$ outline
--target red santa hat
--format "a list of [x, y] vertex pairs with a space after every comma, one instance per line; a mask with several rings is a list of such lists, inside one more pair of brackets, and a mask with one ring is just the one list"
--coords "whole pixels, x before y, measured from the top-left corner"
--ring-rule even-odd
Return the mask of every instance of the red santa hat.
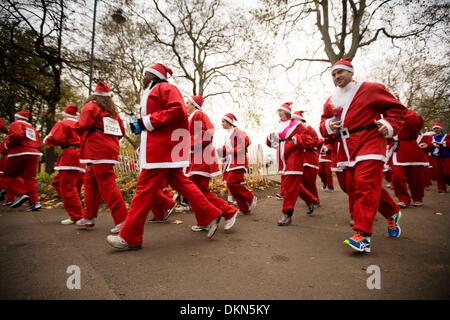
[[303, 116], [304, 111], [298, 110], [300, 111], [295, 111], [292, 115], [291, 119], [298, 120], [303, 122], [307, 122], [306, 121]]
[[1, 132], [5, 132], [7, 129], [6, 124], [3, 119], [0, 118], [0, 130]]
[[354, 73], [354, 69], [352, 64], [351, 63], [352, 59], [353, 58], [349, 57], [337, 61], [332, 67], [331, 71], [333, 72], [334, 70], [341, 69]]
[[17, 119], [29, 121], [31, 117], [31, 112], [27, 110], [22, 110], [14, 114], [14, 117]]
[[146, 67], [143, 72], [144, 74], [147, 72], [154, 74], [156, 76], [161, 79], [166, 80], [168, 79], [168, 73], [171, 77], [173, 73], [173, 72], [170, 68], [162, 64], [158, 63], [151, 66]]
[[232, 113], [228, 113], [226, 114], [221, 118], [223, 119], [232, 125], [236, 127], [237, 127], [237, 119]]
[[443, 129], [443, 126], [441, 122], [432, 122], [432, 129], [435, 130], [433, 129], [438, 128]]
[[186, 99], [194, 105], [194, 107], [200, 110], [204, 102], [204, 98], [201, 96], [190, 96]]
[[94, 95], [103, 96], [112, 96], [112, 92], [108, 84], [102, 81], [99, 81], [96, 86], [96, 88], [94, 94]]
[[294, 103], [291, 102], [287, 102], [283, 104], [276, 110], [282, 110], [290, 114], [292, 114], [292, 109], [291, 105]]
[[79, 115], [78, 111], [78, 107], [74, 104], [68, 104], [64, 109], [64, 110], [62, 113], [63, 116], [69, 118], [77, 118]]

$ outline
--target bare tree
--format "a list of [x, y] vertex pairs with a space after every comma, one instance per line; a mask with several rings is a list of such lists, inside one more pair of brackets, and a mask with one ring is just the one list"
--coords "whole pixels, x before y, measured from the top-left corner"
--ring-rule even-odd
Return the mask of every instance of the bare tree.
[[[374, 0], [370, 1], [362, 0], [358, 1], [350, 0], [333, 1], [325, 0], [271, 0], [267, 1], [261, 1], [264, 5], [264, 9], [255, 10], [254, 14], [261, 21], [265, 21], [273, 30], [289, 33], [296, 29], [307, 32], [301, 25], [306, 21], [314, 21], [316, 28], [309, 35], [320, 33], [321, 41], [320, 47], [316, 48], [314, 52], [322, 51], [325, 55], [302, 57], [297, 58], [286, 68], [291, 68], [295, 63], [303, 61], [314, 62], [329, 62], [333, 63], [344, 57], [354, 57], [359, 49], [370, 45], [380, 39], [380, 34], [390, 39], [393, 43], [397, 40], [406, 38], [424, 36], [440, 26], [448, 26], [449, 20], [450, 4], [440, 1]], [[409, 19], [405, 24], [404, 18]], [[400, 19], [402, 23], [397, 23]]]

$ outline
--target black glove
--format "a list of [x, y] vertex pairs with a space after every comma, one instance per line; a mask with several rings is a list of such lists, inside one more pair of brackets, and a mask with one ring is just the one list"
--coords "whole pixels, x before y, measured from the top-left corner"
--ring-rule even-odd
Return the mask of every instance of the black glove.
[[143, 123], [142, 119], [137, 119], [136, 122], [130, 123], [130, 127], [132, 132], [137, 135], [140, 135], [142, 131], [146, 129]]

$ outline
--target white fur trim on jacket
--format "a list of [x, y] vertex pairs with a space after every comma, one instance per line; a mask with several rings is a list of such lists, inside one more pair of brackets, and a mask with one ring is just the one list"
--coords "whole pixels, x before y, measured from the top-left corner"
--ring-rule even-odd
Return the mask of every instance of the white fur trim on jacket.
[[149, 115], [148, 115], [142, 118], [144, 126], [145, 126], [148, 131], [152, 131], [156, 129], [152, 126], [150, 116], [151, 118], [151, 114]]
[[376, 121], [376, 122], [385, 126], [388, 130], [388, 134], [387, 138], [392, 138], [393, 136], [394, 131], [392, 126], [389, 122], [384, 119], [380, 119]]
[[43, 154], [39, 152], [20, 152], [22, 153], [8, 154], [7, 157], [16, 157], [20, 156], [29, 155], [42, 156]]

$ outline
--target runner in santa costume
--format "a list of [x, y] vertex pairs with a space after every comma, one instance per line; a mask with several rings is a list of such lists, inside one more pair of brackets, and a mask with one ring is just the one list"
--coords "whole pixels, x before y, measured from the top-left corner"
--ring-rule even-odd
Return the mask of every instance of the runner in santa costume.
[[[423, 118], [413, 110], [408, 109], [403, 124], [398, 133], [394, 138], [394, 143], [392, 153], [392, 183], [394, 191], [399, 201], [398, 204], [401, 208], [405, 208], [411, 204], [414, 206], [423, 206], [424, 187], [423, 171], [430, 165], [417, 143], [417, 137], [423, 127]], [[407, 192], [409, 187], [411, 195]]]
[[8, 135], [3, 142], [3, 148], [7, 150], [7, 159], [4, 170], [4, 179], [7, 190], [17, 195], [16, 200], [9, 206], [12, 208], [20, 207], [27, 199], [30, 204], [26, 211], [36, 211], [40, 209], [41, 205], [39, 201], [38, 188], [36, 177], [38, 169], [39, 159], [42, 154], [40, 151], [41, 142], [39, 132], [29, 123], [31, 119], [31, 113], [27, 110], [17, 112], [14, 116], [16, 120], [10, 124]]
[[62, 114], [65, 119], [56, 123], [49, 134], [44, 139], [44, 143], [50, 147], [61, 147], [62, 151], [58, 159], [54, 168], [58, 173], [57, 177], [52, 184], [57, 186], [57, 190], [60, 195], [69, 218], [61, 221], [61, 224], [66, 225], [74, 224], [83, 217], [84, 214], [79, 192], [81, 177], [85, 170], [84, 165], [80, 165], [80, 147], [81, 141], [79, 136], [75, 131], [79, 114], [77, 105], [69, 104], [64, 109]]
[[94, 226], [101, 200], [102, 198], [110, 209], [112, 217], [116, 226], [111, 229], [111, 233], [118, 233], [127, 213], [126, 204], [116, 183], [115, 176], [114, 165], [118, 164], [120, 149], [119, 144], [119, 140], [125, 133], [125, 129], [122, 121], [117, 112], [112, 99], [112, 93], [110, 87], [105, 82], [101, 81], [97, 85], [95, 91], [88, 101], [83, 107], [76, 127], [76, 131], [81, 137], [80, 163], [87, 165], [84, 183], [85, 204], [86, 208], [83, 218], [77, 221], [75, 225], [88, 228]]
[[[15, 195], [10, 192], [8, 193], [9, 197], [6, 197], [6, 196], [7, 194], [6, 186], [4, 182], [4, 168], [6, 163], [7, 155], [7, 150], [3, 147], [3, 143], [0, 143], [0, 201], [4, 201], [5, 199], [6, 198], [6, 202], [10, 205], [14, 200]], [[0, 118], [0, 134], [5, 134], [5, 138], [8, 131], [6, 124], [3, 119]]]
[[417, 141], [418, 146], [420, 147], [424, 155], [429, 163], [429, 165], [424, 171], [424, 182], [425, 190], [429, 190], [428, 189], [432, 184], [433, 170], [431, 156], [432, 143], [434, 132], [432, 131], [428, 131], [430, 132], [425, 132], [418, 136]]
[[251, 142], [247, 134], [238, 127], [237, 119], [232, 113], [227, 113], [222, 118], [222, 126], [227, 132], [225, 144], [220, 150], [219, 148], [221, 158], [224, 158], [223, 167], [223, 178], [232, 196], [237, 203], [238, 206], [241, 213], [246, 214], [250, 214], [256, 206], [257, 198], [254, 194], [245, 187], [244, 175], [247, 170], [248, 164], [248, 158], [247, 156], [248, 148]]
[[[317, 176], [319, 168], [319, 158], [317, 150], [319, 142], [319, 138], [316, 131], [312, 127], [306, 123], [306, 121], [303, 116], [304, 111], [295, 111], [292, 115], [291, 119], [299, 121], [306, 129], [307, 134], [312, 138], [308, 147], [304, 148], [302, 183], [305, 188], [314, 196], [314, 200], [319, 206], [320, 200], [318, 194], [316, 183]], [[300, 197], [305, 201], [308, 206], [312, 204], [308, 202], [310, 201], [310, 197], [301, 192]]]
[[[210, 190], [209, 185], [210, 179], [221, 174], [218, 164], [218, 160], [215, 149], [212, 144], [214, 132], [214, 127], [209, 118], [202, 110], [204, 100], [202, 96], [191, 96], [187, 98], [186, 108], [189, 115], [189, 128], [191, 139], [191, 158], [190, 165], [186, 174], [202, 192], [211, 203], [222, 211], [227, 222], [224, 228], [227, 230], [234, 224], [238, 214], [238, 210], [230, 205], [224, 200], [219, 197]], [[201, 231], [206, 229], [197, 224], [190, 228], [194, 231]]]
[[295, 204], [300, 193], [304, 193], [308, 196], [311, 203], [311, 207], [308, 213], [310, 213], [314, 210], [315, 198], [302, 184], [302, 180], [304, 157], [304, 150], [317, 143], [311, 134], [299, 121], [291, 119], [291, 102], [286, 102], [277, 109], [280, 119], [280, 125], [276, 132], [270, 134], [267, 138], [266, 142], [269, 147], [276, 148], [280, 173], [285, 177], [282, 180], [282, 188], [284, 195], [282, 210], [282, 214], [278, 221], [278, 226], [285, 226], [291, 224], [294, 211]]
[[396, 135], [403, 122], [406, 109], [383, 85], [376, 83], [353, 81], [353, 67], [349, 59], [336, 61], [332, 68], [332, 76], [336, 89], [326, 103], [331, 105], [332, 114], [322, 115], [322, 119], [326, 119], [321, 123], [322, 131], [327, 135], [339, 133], [339, 143], [337, 147], [337, 167], [343, 169], [346, 191], [353, 199], [353, 210], [355, 223], [353, 227], [357, 234], [345, 240], [344, 243], [359, 252], [370, 252], [371, 248], [370, 243], [374, 218], [378, 209], [389, 220], [388, 232], [391, 238], [398, 238], [400, 234], [399, 220], [401, 213], [386, 190], [382, 186], [383, 167], [386, 160], [386, 137], [392, 137]]
[[141, 132], [140, 149], [140, 167], [142, 171], [139, 176], [135, 193], [124, 225], [118, 236], [107, 236], [107, 242], [116, 249], [134, 249], [142, 247], [144, 229], [144, 225], [152, 203], [166, 180], [174, 189], [187, 198], [196, 216], [198, 224], [203, 227], [208, 226], [208, 238], [212, 237], [216, 231], [222, 214], [221, 210], [211, 204], [191, 180], [184, 175], [183, 168], [189, 166], [190, 137], [187, 114], [183, 98], [177, 87], [167, 82], [168, 75], [172, 75], [172, 70], [161, 64], [156, 64], [144, 69], [144, 91], [141, 98], [141, 119], [138, 119], [133, 131], [137, 133]]
[[447, 185], [450, 185], [450, 136], [443, 129], [443, 125], [439, 122], [432, 122], [432, 129], [434, 133], [432, 140], [432, 149], [431, 153], [433, 169], [437, 182], [438, 193], [445, 193], [447, 190]]
[[318, 174], [321, 180], [322, 184], [322, 189], [329, 193], [334, 191], [332, 171], [331, 170], [331, 158], [332, 146], [328, 139], [321, 139], [318, 146], [319, 150], [320, 150], [319, 155], [319, 169]]

